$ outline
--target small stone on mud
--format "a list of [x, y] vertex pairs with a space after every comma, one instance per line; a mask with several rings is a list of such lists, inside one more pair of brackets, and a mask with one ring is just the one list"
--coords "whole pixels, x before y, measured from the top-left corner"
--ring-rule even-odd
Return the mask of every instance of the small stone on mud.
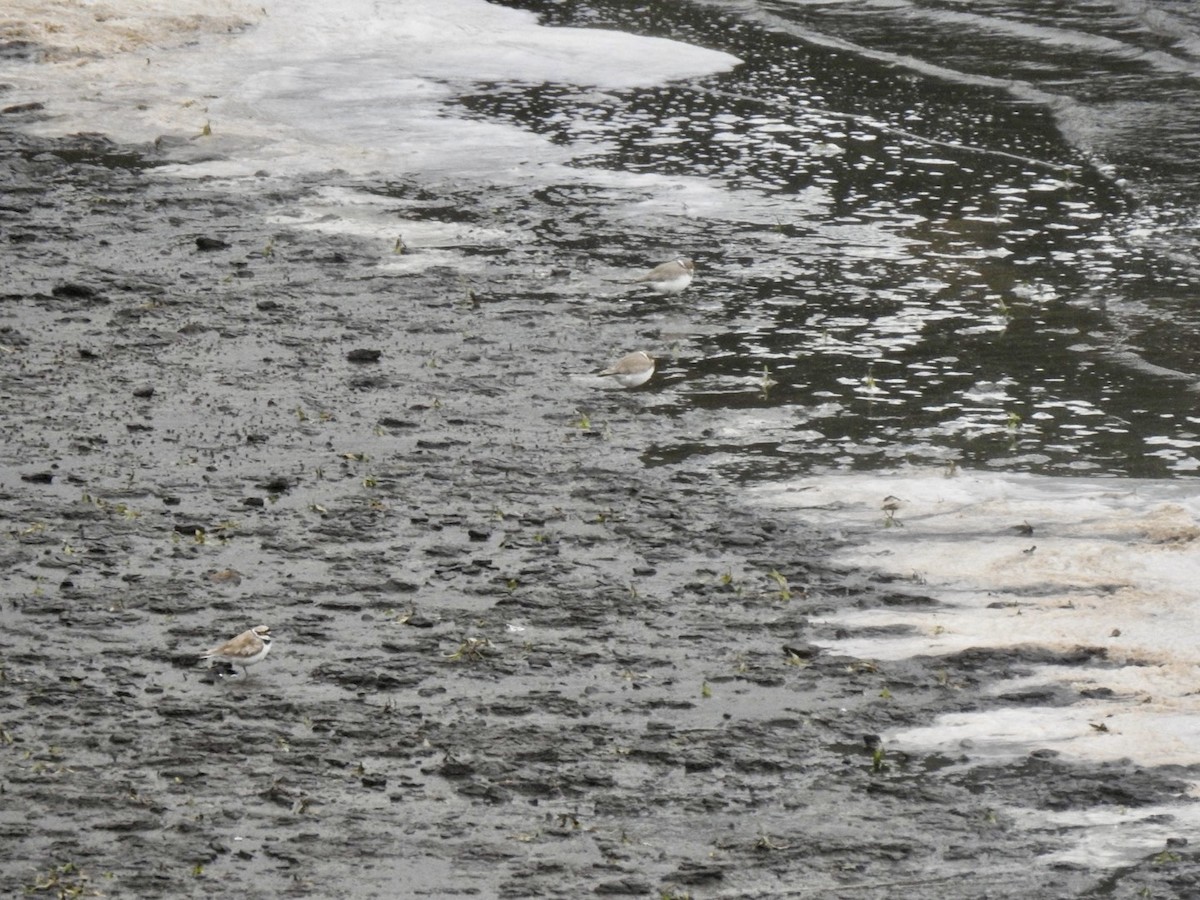
[[691, 862], [685, 862], [678, 869], [671, 880], [677, 883], [687, 885], [696, 885], [723, 879], [725, 873], [723, 869], [716, 865]]
[[651, 887], [648, 882], [638, 876], [627, 876], [627, 877], [612, 881], [604, 882], [597, 885], [594, 892], [601, 895], [624, 895], [645, 896], [651, 893]]
[[448, 756], [436, 771], [443, 777], [451, 778], [456, 777], [463, 777], [473, 773], [473, 767], [466, 763]]
[[132, 393], [134, 397], [143, 398], [149, 398], [153, 396], [155, 392], [155, 387], [151, 384], [146, 383], [135, 387]]
[[51, 292], [54, 297], [62, 299], [95, 299], [98, 295], [96, 289], [89, 286], [75, 283], [64, 283], [54, 287]]
[[205, 236], [200, 236], [195, 239], [196, 247], [203, 252], [207, 252], [228, 249], [230, 245], [226, 242], [222, 240]]
[[348, 352], [346, 357], [348, 361], [356, 363], [362, 363], [377, 362], [382, 355], [382, 351], [378, 349], [364, 348], [358, 348]]

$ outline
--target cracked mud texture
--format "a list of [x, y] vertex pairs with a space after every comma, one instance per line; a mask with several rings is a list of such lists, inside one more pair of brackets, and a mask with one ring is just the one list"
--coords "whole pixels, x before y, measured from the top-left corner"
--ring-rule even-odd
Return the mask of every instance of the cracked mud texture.
[[[0, 238], [6, 273], [0, 310], [4, 593], [0, 601], [0, 895], [199, 897], [975, 897], [1199, 897], [1200, 858], [1183, 833], [1122, 870], [1046, 861], [1071, 843], [1069, 828], [1011, 812], [1133, 808], [1177, 799], [1196, 771], [1076, 764], [1043, 750], [1012, 763], [904, 754], [878, 737], [951, 711], [1073, 703], [1072, 691], [1007, 694], [995, 686], [1048, 658], [1045, 649], [990, 650], [883, 664], [837, 656], [821, 615], [843, 607], [932, 602], [823, 563], [827, 539], [795, 521], [741, 505], [735, 489], [695, 461], [647, 460], [646, 449], [683, 422], [655, 410], [654, 388], [612, 392], [566, 374], [599, 368], [611, 350], [658, 344], [631, 304], [585, 304], [560, 290], [562, 272], [588, 244], [549, 197], [498, 189], [492, 195], [340, 174], [263, 183], [163, 178], [153, 148], [116, 146], [97, 135], [35, 141], [10, 127], [0, 135]], [[475, 224], [509, 233], [507, 243], [460, 247], [465, 260], [485, 255], [487, 276], [467, 281], [450, 266], [385, 273], [378, 246], [278, 223], [329, 184], [393, 199], [397, 214]], [[275, 650], [243, 680], [215, 677], [196, 662], [197, 652], [263, 621], [275, 630]], [[640, 270], [639, 235], [608, 233], [596, 245], [622, 248], [618, 262]], [[705, 347], [695, 338], [659, 367], [678, 376]], [[1058, 663], [1103, 665], [1103, 650], [1081, 648]]]

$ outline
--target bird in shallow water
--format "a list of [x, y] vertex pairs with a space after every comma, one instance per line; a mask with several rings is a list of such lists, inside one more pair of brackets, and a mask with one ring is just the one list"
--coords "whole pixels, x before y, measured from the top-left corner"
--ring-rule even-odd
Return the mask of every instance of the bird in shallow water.
[[663, 263], [634, 280], [634, 284], [644, 284], [660, 295], [668, 296], [680, 293], [692, 283], [695, 271], [695, 263], [688, 257], [678, 257], [668, 262]]
[[612, 365], [600, 372], [600, 376], [610, 376], [623, 387], [628, 388], [637, 387], [647, 382], [655, 372], [655, 361], [647, 352], [639, 350], [626, 355]]

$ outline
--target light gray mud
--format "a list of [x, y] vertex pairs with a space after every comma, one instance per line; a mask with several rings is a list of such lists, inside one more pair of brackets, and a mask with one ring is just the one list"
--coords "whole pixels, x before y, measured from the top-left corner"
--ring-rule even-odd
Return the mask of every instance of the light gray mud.
[[[823, 565], [823, 536], [739, 504], [735, 492], [695, 463], [645, 464], [656, 434], [687, 426], [655, 411], [654, 386], [623, 393], [567, 376], [659, 339], [630, 303], [585, 303], [560, 287], [587, 230], [551, 198], [498, 189], [487, 196], [333, 173], [280, 188], [153, 176], [154, 150], [113, 146], [98, 136], [37, 142], [10, 128], [2, 137], [2, 359], [3, 661], [0, 678], [0, 895], [145, 897], [635, 896], [640, 897], [1196, 897], [1200, 858], [1184, 834], [1122, 871], [1044, 861], [1071, 838], [1059, 825], [1018, 822], [1009, 811], [1133, 808], [1177, 798], [1191, 772], [1073, 764], [1044, 751], [1010, 765], [876, 751], [876, 735], [953, 711], [1078, 699], [988, 690], [1046, 655], [1033, 649], [884, 664], [812, 652], [821, 614], [847, 606], [931, 602]], [[450, 268], [384, 275], [377, 252], [354, 240], [276, 224], [318, 188], [337, 185], [391, 198], [397, 214], [493, 226], [510, 239], [460, 250], [488, 256], [488, 276], [469, 285]], [[196, 652], [262, 621], [276, 630], [275, 651], [244, 680], [214, 679], [194, 661]], [[681, 374], [702, 348], [685, 340], [658, 378]], [[1102, 662], [1102, 651], [1082, 648], [1062, 664]], [[642, 267], [634, 234], [619, 265]]]

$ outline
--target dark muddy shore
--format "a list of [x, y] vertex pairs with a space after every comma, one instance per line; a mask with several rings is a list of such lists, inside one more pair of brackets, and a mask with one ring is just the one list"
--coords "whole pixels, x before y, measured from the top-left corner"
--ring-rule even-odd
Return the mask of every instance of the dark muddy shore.
[[[683, 339], [646, 388], [621, 393], [572, 377], [640, 345], [661, 352], [665, 342], [637, 303], [583, 302], [562, 284], [585, 246], [551, 225], [563, 214], [550, 199], [499, 189], [489, 197], [380, 177], [221, 182], [162, 178], [154, 148], [116, 146], [97, 136], [42, 142], [19, 133], [28, 110], [11, 113], [0, 139], [0, 242], [5, 261], [0, 346], [3, 397], [3, 661], [0, 673], [0, 895], [134, 897], [898, 897], [1200, 897], [1200, 852], [1184, 833], [1124, 870], [1046, 862], [1072, 838], [1061, 826], [1018, 821], [1011, 809], [1137, 808], [1176, 799], [1195, 771], [1076, 765], [1043, 751], [1008, 766], [903, 754], [877, 736], [955, 710], [1072, 702], [1078, 698], [987, 691], [1047, 654], [1034, 649], [877, 664], [818, 651], [821, 614], [838, 607], [931, 602], [823, 563], [826, 537], [739, 504], [735, 490], [696, 465], [644, 460], [656, 434], [690, 425], [655, 411], [655, 388], [705, 352], [702, 337]], [[468, 281], [449, 267], [386, 275], [378, 246], [280, 224], [314, 191], [332, 184], [391, 198], [398, 216], [470, 223], [508, 233], [510, 241], [460, 248], [488, 260], [488, 278]], [[213, 680], [193, 654], [262, 621], [278, 635], [273, 655], [243, 680]], [[1057, 662], [1096, 665], [1104, 651], [1082, 648]], [[635, 272], [645, 261], [630, 245], [625, 263]]]

